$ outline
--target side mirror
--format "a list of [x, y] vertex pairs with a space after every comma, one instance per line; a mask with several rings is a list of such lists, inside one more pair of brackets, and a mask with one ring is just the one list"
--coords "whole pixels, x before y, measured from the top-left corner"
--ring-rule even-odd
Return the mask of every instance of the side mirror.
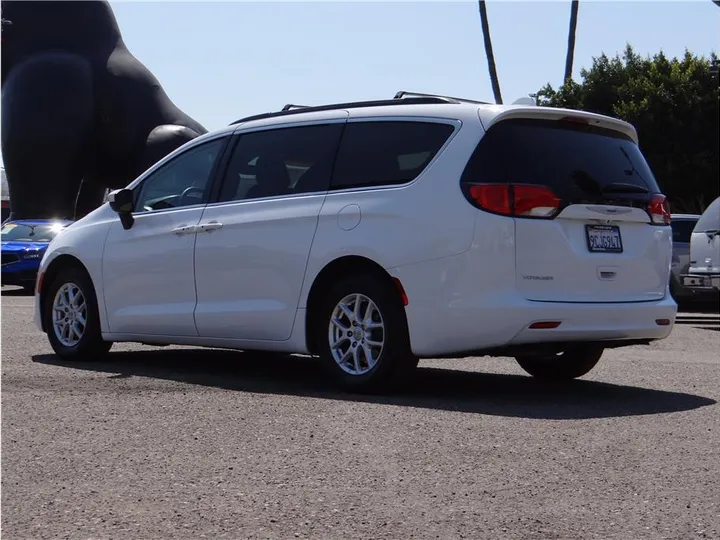
[[129, 189], [121, 189], [112, 192], [109, 194], [107, 199], [112, 210], [118, 213], [119, 216], [124, 229], [127, 230], [131, 228], [134, 222], [134, 219], [132, 215], [134, 200], [133, 191]]

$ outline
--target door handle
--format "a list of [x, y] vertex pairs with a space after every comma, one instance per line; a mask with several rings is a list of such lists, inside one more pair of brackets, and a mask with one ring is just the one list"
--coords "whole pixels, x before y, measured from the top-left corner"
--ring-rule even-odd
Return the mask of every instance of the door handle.
[[222, 223], [216, 221], [212, 221], [207, 223], [199, 225], [200, 232], [211, 232], [214, 230], [220, 229], [223, 226]]
[[172, 229], [173, 234], [181, 235], [189, 233], [196, 232], [196, 226], [194, 225], [182, 225]]

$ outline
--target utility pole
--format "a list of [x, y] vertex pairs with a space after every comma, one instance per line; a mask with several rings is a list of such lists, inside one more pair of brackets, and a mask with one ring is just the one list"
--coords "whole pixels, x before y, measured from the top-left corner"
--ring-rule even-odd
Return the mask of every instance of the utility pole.
[[500, 88], [491, 41], [489, 25], [486, 7], [486, 2], [483, 0], [479, 0], [479, 8], [486, 55], [493, 92], [496, 104], [503, 104]]
[[565, 83], [572, 78], [572, 71], [574, 59], [574, 53], [578, 18], [579, 0], [572, 0], [571, 5], [571, 11], [569, 25], [569, 29], [566, 60], [563, 83]]

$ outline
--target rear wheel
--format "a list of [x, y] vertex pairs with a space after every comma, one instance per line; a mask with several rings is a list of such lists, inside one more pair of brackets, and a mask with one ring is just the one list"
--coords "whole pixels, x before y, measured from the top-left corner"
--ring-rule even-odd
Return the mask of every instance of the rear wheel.
[[74, 266], [60, 271], [47, 290], [43, 308], [44, 326], [51, 345], [57, 355], [64, 359], [81, 361], [94, 360], [103, 356], [110, 350], [112, 343], [102, 340], [96, 296], [91, 280], [84, 271]]
[[551, 380], [568, 380], [580, 377], [590, 372], [599, 361], [604, 351], [602, 347], [580, 345], [570, 347], [556, 354], [517, 356], [516, 359], [521, 368], [531, 375], [537, 378]]
[[369, 275], [352, 275], [338, 281], [330, 287], [315, 311], [315, 339], [321, 359], [329, 373], [344, 389], [362, 392], [377, 391], [388, 387], [405, 379], [417, 364], [417, 360], [411, 353], [406, 319], [402, 303], [396, 290], [381, 276]]

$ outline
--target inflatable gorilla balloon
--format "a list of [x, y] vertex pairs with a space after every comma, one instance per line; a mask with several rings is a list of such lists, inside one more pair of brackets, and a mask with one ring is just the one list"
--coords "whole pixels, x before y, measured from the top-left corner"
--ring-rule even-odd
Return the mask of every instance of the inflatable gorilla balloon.
[[11, 197], [11, 219], [34, 218], [80, 218], [101, 204], [106, 190], [121, 188], [168, 153], [207, 130], [173, 104], [151, 72], [127, 50], [110, 5], [105, 1], [2, 1], [2, 151]]

